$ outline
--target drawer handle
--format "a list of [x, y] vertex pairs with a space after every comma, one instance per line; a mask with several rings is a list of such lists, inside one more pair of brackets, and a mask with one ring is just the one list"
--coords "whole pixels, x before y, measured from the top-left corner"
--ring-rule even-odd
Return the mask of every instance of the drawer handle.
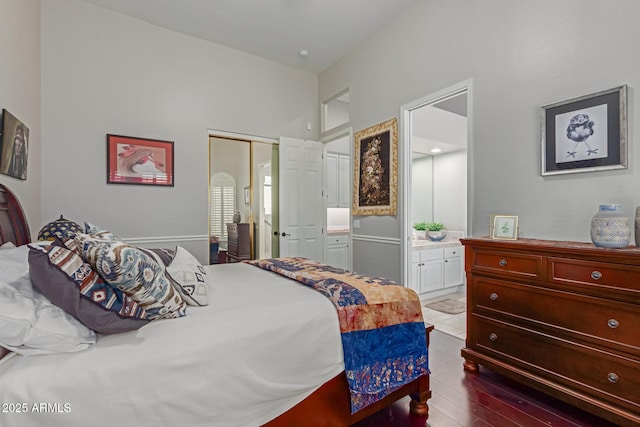
[[493, 302], [494, 301], [498, 300], [498, 294], [496, 293], [492, 293], [490, 294], [490, 298]]
[[493, 333], [492, 332], [489, 336], [489, 339], [494, 342], [498, 339], [498, 338], [497, 334]]
[[610, 328], [614, 329], [618, 327], [619, 326], [619, 322], [615, 319], [609, 319], [607, 323]]
[[499, 261], [499, 265], [503, 267], [507, 265], [507, 261], [506, 259], [502, 259]]
[[598, 280], [602, 278], [602, 273], [596, 270], [591, 273], [591, 278], [595, 280]]
[[614, 373], [610, 373], [609, 372], [608, 377], [609, 382], [616, 384], [619, 380], [619, 376]]

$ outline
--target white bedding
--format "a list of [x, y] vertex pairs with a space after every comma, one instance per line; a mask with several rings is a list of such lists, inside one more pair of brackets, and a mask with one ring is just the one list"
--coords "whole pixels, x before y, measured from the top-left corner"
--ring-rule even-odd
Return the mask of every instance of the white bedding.
[[97, 343], [90, 349], [76, 353], [33, 356], [16, 356], [0, 363], [0, 427], [101, 426], [259, 426], [291, 408], [344, 369], [338, 321], [335, 308], [326, 298], [310, 288], [247, 264], [223, 264], [206, 267], [213, 279], [209, 292], [209, 307], [189, 307], [186, 318], [155, 320], [137, 331], [118, 335], [99, 335]]

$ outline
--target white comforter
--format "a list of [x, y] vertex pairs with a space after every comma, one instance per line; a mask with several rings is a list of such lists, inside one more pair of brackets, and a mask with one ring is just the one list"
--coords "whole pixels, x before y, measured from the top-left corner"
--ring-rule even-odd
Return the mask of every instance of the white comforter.
[[224, 264], [207, 267], [213, 282], [209, 292], [210, 305], [202, 308], [191, 307], [185, 318], [154, 321], [135, 332], [109, 336], [99, 336], [96, 344], [88, 350], [76, 353], [35, 356], [16, 356], [0, 364], [0, 427], [104, 426], [255, 426], [263, 424], [295, 405], [344, 369], [338, 322], [334, 306], [323, 296], [311, 289], [289, 280], [246, 264]]

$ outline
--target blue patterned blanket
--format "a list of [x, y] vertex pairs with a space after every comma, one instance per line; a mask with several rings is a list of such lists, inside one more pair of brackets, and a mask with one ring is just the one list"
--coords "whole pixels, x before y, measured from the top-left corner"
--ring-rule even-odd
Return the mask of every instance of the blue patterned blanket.
[[355, 412], [383, 398], [395, 390], [428, 373], [428, 357], [425, 328], [422, 316], [420, 300], [414, 291], [387, 280], [348, 272], [303, 258], [277, 258], [249, 261], [248, 263], [295, 280], [315, 289], [330, 299], [336, 308], [339, 319], [344, 355], [345, 370], [351, 393], [351, 413]]

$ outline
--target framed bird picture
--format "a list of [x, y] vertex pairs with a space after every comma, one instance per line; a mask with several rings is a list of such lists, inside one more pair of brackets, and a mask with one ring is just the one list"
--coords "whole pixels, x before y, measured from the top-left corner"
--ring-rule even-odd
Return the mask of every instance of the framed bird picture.
[[542, 176], [551, 175], [627, 168], [627, 86], [623, 85], [615, 88], [542, 107], [541, 114], [541, 132]]

